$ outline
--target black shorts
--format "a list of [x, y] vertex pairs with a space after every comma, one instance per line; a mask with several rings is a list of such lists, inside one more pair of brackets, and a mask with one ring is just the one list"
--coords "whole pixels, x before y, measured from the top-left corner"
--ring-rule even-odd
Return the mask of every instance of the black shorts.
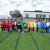
[[1, 27], [2, 31], [4, 28], [5, 27]]
[[17, 25], [19, 26], [16, 28], [21, 29], [21, 25]]
[[45, 29], [47, 28], [42, 28]]
[[25, 28], [27, 28], [26, 25]]
[[17, 23], [16, 26], [17, 27], [18, 27]]

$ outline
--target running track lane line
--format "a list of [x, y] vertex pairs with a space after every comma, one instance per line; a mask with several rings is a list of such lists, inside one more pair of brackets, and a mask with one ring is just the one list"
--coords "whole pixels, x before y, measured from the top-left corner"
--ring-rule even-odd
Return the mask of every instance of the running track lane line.
[[0, 43], [4, 41], [2, 40], [5, 40], [11, 33], [8, 34], [8, 35], [1, 40], [0, 39]]
[[18, 44], [21, 34], [22, 33], [20, 33], [16, 43], [15, 50], [17, 49]]
[[32, 34], [33, 33], [30, 33], [33, 40], [37, 48], [37, 50], [39, 50], [39, 48]]
[[50, 38], [48, 37], [42, 33], [41, 33], [43, 36], [49, 40], [50, 40]]

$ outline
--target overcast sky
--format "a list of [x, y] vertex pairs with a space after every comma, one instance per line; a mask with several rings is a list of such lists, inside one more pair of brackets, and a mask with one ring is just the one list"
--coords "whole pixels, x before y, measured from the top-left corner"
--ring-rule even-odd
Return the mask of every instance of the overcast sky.
[[19, 10], [23, 13], [24, 10], [31, 11], [38, 10], [49, 11], [50, 13], [50, 0], [0, 0], [0, 15], [9, 15], [9, 11], [12, 10], [18, 9]]

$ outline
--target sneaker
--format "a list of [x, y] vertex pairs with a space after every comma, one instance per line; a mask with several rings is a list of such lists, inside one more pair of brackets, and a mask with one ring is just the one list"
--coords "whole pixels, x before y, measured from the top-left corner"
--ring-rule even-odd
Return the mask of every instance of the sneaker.
[[31, 32], [31, 31], [30, 30], [30, 32]]
[[24, 33], [23, 31], [22, 33]]
[[7, 32], [7, 31], [6, 30], [6, 32]]

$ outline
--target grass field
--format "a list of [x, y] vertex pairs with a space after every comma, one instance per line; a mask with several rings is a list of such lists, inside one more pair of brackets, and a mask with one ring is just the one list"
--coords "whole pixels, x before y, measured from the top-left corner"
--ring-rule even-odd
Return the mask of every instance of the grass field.
[[0, 36], [0, 50], [50, 50], [50, 33], [46, 34], [48, 33], [36, 33], [30, 32], [32, 33], [29, 32], [23, 33], [11, 32], [13, 33], [7, 32], [9, 33], [1, 33]]

